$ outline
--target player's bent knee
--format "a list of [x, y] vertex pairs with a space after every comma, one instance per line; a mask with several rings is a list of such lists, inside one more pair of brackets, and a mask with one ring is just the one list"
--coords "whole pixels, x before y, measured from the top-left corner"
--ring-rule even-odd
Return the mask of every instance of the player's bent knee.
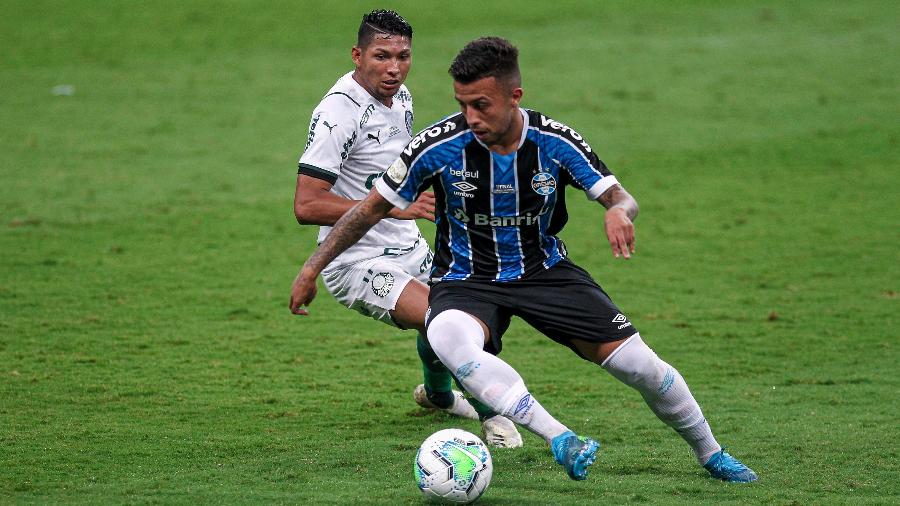
[[639, 334], [635, 334], [619, 346], [604, 362], [602, 366], [615, 377], [624, 383], [637, 389], [643, 393], [657, 388], [670, 367], [657, 356], [642, 340]]
[[447, 355], [452, 354], [454, 350], [473, 347], [479, 352], [482, 348], [484, 334], [480, 324], [473, 316], [461, 311], [452, 309], [444, 311], [432, 318], [427, 328], [427, 338], [436, 354], [446, 363]]

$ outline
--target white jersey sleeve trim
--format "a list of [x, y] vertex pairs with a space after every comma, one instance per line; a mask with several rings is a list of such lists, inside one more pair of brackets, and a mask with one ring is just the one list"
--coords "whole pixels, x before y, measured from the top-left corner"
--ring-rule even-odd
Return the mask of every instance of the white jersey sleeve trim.
[[376, 181], [374, 186], [385, 199], [396, 207], [403, 209], [408, 208], [412, 203], [401, 196], [387, 185], [383, 180], [383, 178], [378, 178]]
[[603, 177], [593, 185], [590, 189], [586, 190], [586, 194], [589, 200], [595, 200], [601, 196], [605, 191], [618, 182], [614, 175], [609, 175]]

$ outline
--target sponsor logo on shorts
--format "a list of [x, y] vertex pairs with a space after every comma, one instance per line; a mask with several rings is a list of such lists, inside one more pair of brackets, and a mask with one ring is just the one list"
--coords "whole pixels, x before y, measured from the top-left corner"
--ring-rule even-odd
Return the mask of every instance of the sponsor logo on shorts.
[[619, 313], [612, 319], [612, 323], [619, 323], [621, 324], [616, 328], [620, 330], [627, 327], [632, 325], [623, 314]]
[[374, 294], [380, 297], [385, 297], [391, 290], [394, 284], [394, 278], [392, 274], [387, 272], [382, 272], [375, 275], [371, 280], [371, 286]]
[[471, 375], [476, 368], [480, 367], [480, 363], [471, 361], [457, 368], [455, 375], [457, 379], [461, 380]]

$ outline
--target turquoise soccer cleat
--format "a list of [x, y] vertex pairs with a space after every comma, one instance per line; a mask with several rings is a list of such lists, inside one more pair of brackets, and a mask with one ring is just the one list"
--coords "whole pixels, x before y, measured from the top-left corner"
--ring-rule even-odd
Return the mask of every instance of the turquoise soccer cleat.
[[587, 478], [588, 467], [594, 463], [599, 446], [598, 442], [592, 439], [584, 437], [579, 437], [570, 430], [552, 439], [551, 448], [557, 463], [564, 466], [569, 477], [574, 480], [583, 480]]
[[703, 467], [708, 470], [712, 477], [718, 479], [728, 482], [747, 483], [756, 481], [758, 478], [755, 472], [749, 468], [737, 459], [726, 452], [724, 448], [713, 455]]

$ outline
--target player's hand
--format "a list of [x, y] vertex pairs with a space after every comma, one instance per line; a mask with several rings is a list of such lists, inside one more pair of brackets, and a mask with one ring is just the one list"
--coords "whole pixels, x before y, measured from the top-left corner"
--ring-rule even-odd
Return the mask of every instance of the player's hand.
[[390, 212], [389, 217], [399, 219], [413, 220], [415, 219], [424, 218], [433, 222], [435, 218], [434, 214], [435, 210], [435, 197], [433, 192], [427, 191], [421, 193], [417, 200], [404, 210], [395, 208]]
[[627, 259], [635, 252], [635, 241], [634, 226], [624, 209], [613, 207], [608, 210], [605, 214], [605, 229], [614, 257], [618, 258], [620, 255]]
[[302, 267], [292, 284], [290, 302], [289, 307], [292, 313], [298, 315], [309, 315], [308, 311], [300, 306], [309, 306], [316, 295], [316, 275], [310, 276], [308, 272]]

